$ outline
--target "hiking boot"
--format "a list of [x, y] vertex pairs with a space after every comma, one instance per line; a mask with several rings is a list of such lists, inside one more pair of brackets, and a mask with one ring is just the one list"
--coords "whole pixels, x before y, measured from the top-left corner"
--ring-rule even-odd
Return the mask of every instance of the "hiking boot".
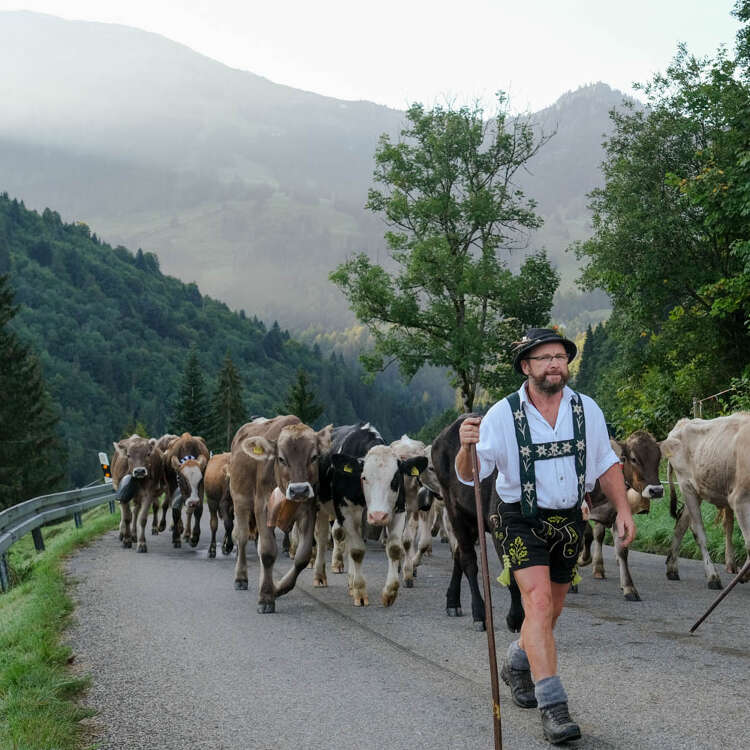
[[505, 684], [510, 687], [512, 699], [515, 704], [522, 708], [532, 708], [537, 707], [537, 700], [535, 696], [535, 686], [531, 676], [530, 670], [517, 670], [511, 668], [506, 657], [502, 664], [500, 675]]
[[552, 744], [556, 744], [579, 739], [581, 735], [580, 727], [571, 719], [568, 709], [567, 701], [555, 704], [540, 709], [541, 713], [542, 725], [545, 739]]

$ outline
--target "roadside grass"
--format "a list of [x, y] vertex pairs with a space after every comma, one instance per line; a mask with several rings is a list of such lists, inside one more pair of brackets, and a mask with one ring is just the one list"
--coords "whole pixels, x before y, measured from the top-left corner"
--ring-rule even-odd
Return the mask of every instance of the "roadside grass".
[[[666, 555], [670, 549], [675, 522], [669, 511], [669, 487], [666, 483], [666, 461], [663, 465], [660, 475], [665, 487], [665, 497], [659, 500], [652, 500], [650, 514], [635, 516], [637, 534], [631, 548], [646, 552]], [[717, 563], [724, 563], [724, 531], [721, 521], [715, 521], [718, 511], [715, 506], [705, 502], [700, 505], [707, 538], [708, 549], [712, 560]], [[679, 553], [680, 557], [695, 559], [701, 559], [700, 550], [689, 528], [683, 539]], [[739, 566], [745, 562], [745, 544], [739, 526], [735, 523], [733, 537], [734, 557]], [[682, 507], [682, 496], [676, 486], [679, 507]], [[606, 544], [612, 544], [611, 534], [608, 530], [606, 540]]]
[[71, 649], [60, 643], [74, 605], [66, 592], [62, 565], [64, 558], [77, 548], [103, 533], [117, 527], [120, 513], [110, 514], [106, 503], [84, 514], [84, 527], [76, 529], [72, 519], [43, 529], [45, 552], [36, 553], [30, 533], [10, 548], [8, 558], [10, 576], [13, 587], [0, 597], [0, 748], [11, 750], [75, 750], [83, 746], [85, 730], [80, 721], [93, 715], [93, 711], [81, 707], [76, 701], [88, 684], [88, 679], [73, 676], [68, 667], [71, 657]]

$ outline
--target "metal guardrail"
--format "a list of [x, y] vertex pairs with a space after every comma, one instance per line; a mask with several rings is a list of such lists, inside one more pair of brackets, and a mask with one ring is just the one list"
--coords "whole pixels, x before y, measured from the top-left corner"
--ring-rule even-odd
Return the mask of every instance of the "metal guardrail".
[[73, 517], [76, 527], [82, 527], [82, 512], [108, 501], [110, 505], [110, 512], [114, 512], [115, 492], [110, 481], [98, 485], [37, 497], [16, 505], [0, 512], [0, 586], [5, 593], [10, 586], [6, 555], [9, 548], [17, 541], [28, 533], [32, 533], [36, 550], [44, 551], [44, 544], [41, 529], [47, 522]]

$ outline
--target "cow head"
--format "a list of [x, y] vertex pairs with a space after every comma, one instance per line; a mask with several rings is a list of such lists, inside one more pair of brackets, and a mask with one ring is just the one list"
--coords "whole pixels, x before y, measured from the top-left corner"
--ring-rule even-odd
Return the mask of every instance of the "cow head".
[[617, 442], [616, 451], [622, 463], [624, 477], [629, 489], [627, 495], [633, 513], [648, 513], [650, 509], [650, 500], [662, 498], [665, 493], [659, 477], [659, 466], [661, 458], [660, 446], [651, 434], [643, 430], [638, 430], [630, 435], [624, 442]]
[[207, 461], [204, 455], [200, 455], [196, 458], [191, 456], [179, 458], [173, 454], [170, 464], [175, 473], [180, 491], [187, 508], [193, 508], [202, 503], [204, 492], [204, 477]]
[[300, 502], [311, 499], [316, 496], [319, 480], [319, 456], [329, 449], [333, 427], [329, 425], [317, 432], [305, 424], [296, 424], [284, 427], [276, 440], [270, 440], [260, 436], [249, 437], [241, 443], [243, 451], [254, 461], [272, 462], [276, 483], [287, 500]]
[[367, 509], [367, 522], [374, 526], [385, 526], [389, 524], [396, 512], [400, 512], [404, 509], [399, 507], [399, 498], [403, 504], [404, 476], [417, 477], [426, 469], [428, 461], [424, 455], [401, 460], [390, 446], [378, 445], [370, 449], [363, 460], [361, 470], [361, 481]]
[[115, 450], [126, 458], [127, 462], [127, 473], [131, 475], [134, 479], [145, 479], [153, 474], [152, 462], [154, 453], [158, 454], [157, 442], [155, 438], [148, 439], [133, 435], [131, 437], [114, 444]]

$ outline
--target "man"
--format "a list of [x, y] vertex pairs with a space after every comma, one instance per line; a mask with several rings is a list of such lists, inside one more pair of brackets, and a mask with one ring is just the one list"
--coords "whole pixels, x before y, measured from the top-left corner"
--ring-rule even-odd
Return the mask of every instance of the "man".
[[468, 417], [458, 430], [461, 444], [455, 464], [459, 481], [473, 485], [470, 446], [476, 444], [481, 480], [497, 469], [496, 489], [500, 500], [493, 518], [495, 540], [502, 550], [505, 569], [511, 571], [521, 592], [525, 615], [520, 638], [510, 645], [500, 675], [510, 687], [514, 702], [522, 708], [540, 707], [544, 736], [549, 742], [559, 743], [580, 738], [580, 727], [570, 719], [567, 696], [557, 672], [557, 654], [553, 632], [573, 576], [583, 536], [584, 521], [581, 513], [586, 493], [592, 490], [597, 480], [618, 511], [616, 530], [626, 547], [635, 537], [635, 526], [626, 498], [626, 491], [619, 460], [611, 448], [602, 411], [592, 399], [575, 393], [567, 387], [569, 362], [578, 354], [575, 344], [551, 329], [530, 329], [514, 350], [514, 369], [528, 378], [519, 390], [494, 405], [483, 418]]

